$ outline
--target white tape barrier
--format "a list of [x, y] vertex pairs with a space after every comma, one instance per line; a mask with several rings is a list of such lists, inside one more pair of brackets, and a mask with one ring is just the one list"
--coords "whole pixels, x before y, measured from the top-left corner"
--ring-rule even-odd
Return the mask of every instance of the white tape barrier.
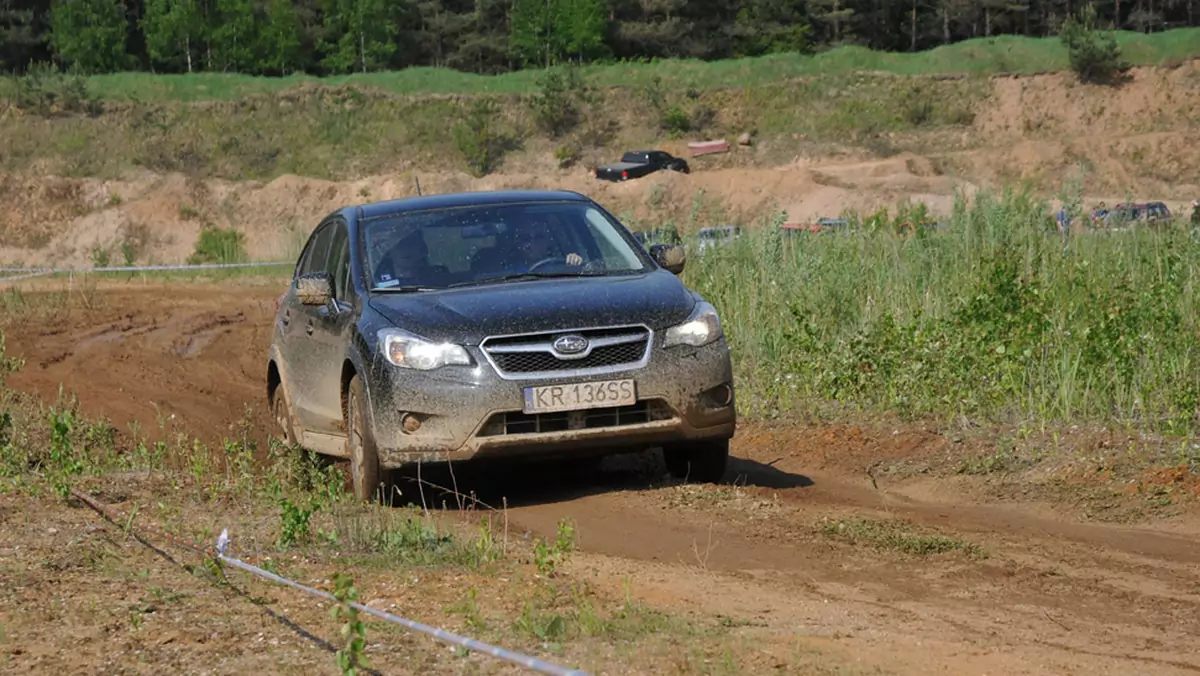
[[[118, 272], [184, 271], [196, 270], [246, 268], [294, 265], [295, 261], [269, 261], [265, 262], [216, 264], [176, 265], [118, 266], [80, 268], [82, 267], [59, 268], [43, 267], [0, 267], [0, 275], [11, 273], [15, 274], [19, 273], [40, 274]], [[5, 276], [1, 279], [10, 279]]]
[[[401, 617], [351, 601], [350, 605], [358, 610], [405, 627], [411, 630], [427, 634], [437, 639], [519, 665], [538, 672], [552, 676], [589, 676], [585, 671], [569, 669], [532, 657], [511, 651]], [[245, 571], [269, 580], [300, 590], [315, 596], [339, 603], [338, 599], [330, 593], [306, 586], [252, 565], [230, 557], [225, 554], [229, 544], [228, 529], [223, 529], [218, 539], [216, 547], [218, 559]]]

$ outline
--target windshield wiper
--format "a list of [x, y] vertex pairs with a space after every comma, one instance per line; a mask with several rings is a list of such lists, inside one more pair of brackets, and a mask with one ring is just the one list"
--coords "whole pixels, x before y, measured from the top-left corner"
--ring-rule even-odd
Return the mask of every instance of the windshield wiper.
[[389, 287], [377, 286], [371, 289], [373, 292], [394, 293], [411, 293], [437, 290], [436, 288], [420, 285], [402, 285]]
[[597, 271], [588, 271], [584, 272], [534, 273], [517, 273], [459, 282], [450, 285], [446, 288], [453, 288], [503, 282], [547, 278], [563, 278], [597, 276], [605, 276], [607, 272]]

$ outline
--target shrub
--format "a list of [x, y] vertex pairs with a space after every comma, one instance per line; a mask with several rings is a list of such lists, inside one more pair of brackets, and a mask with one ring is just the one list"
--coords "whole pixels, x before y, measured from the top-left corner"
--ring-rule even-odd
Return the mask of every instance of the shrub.
[[567, 168], [574, 165], [580, 158], [580, 150], [575, 144], [565, 144], [557, 147], [554, 152], [554, 156], [557, 163], [560, 168]]
[[247, 258], [244, 246], [244, 234], [233, 228], [220, 228], [213, 226], [206, 226], [201, 232], [195, 247], [194, 253], [188, 258], [187, 263], [192, 265], [205, 264], [227, 264], [244, 262]]
[[588, 89], [576, 66], [572, 66], [566, 69], [557, 68], [546, 71], [538, 80], [539, 92], [529, 102], [535, 125], [538, 129], [553, 138], [558, 138], [573, 130], [581, 121], [581, 106], [586, 104]]
[[465, 160], [471, 173], [478, 178], [490, 173], [496, 168], [506, 151], [511, 147], [512, 139], [498, 128], [499, 107], [495, 101], [487, 98], [481, 98], [475, 100], [468, 109], [462, 121], [454, 126], [453, 137], [456, 148]]
[[1072, 16], [1065, 21], [1060, 34], [1060, 39], [1068, 51], [1070, 65], [1082, 81], [1096, 83], [1111, 82], [1115, 76], [1128, 68], [1121, 56], [1120, 47], [1111, 33], [1100, 33], [1096, 28], [1096, 10], [1090, 2], [1082, 9], [1078, 18]]
[[44, 62], [33, 62], [24, 76], [14, 78], [14, 102], [16, 107], [42, 116], [49, 116], [65, 114], [84, 114], [95, 116], [103, 112], [103, 107], [98, 98], [88, 90], [87, 81], [83, 76], [74, 71], [63, 73], [56, 69], [52, 64]]

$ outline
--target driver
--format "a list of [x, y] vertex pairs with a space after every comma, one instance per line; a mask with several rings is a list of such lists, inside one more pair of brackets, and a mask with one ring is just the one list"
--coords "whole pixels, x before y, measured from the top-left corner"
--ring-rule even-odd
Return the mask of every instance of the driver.
[[[546, 261], [558, 262], [558, 257], [551, 254], [554, 242], [549, 225], [543, 216], [531, 215], [527, 220], [515, 227], [514, 240], [517, 256], [517, 260], [514, 266], [516, 272], [526, 272], [539, 263]], [[583, 258], [577, 253], [571, 252], [564, 258], [567, 265], [577, 266], [583, 264]]]

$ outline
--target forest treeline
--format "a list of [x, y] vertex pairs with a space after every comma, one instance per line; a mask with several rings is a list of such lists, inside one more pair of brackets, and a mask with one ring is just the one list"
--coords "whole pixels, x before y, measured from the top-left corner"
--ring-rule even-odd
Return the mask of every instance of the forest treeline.
[[[883, 51], [916, 51], [971, 38], [1010, 34], [1038, 37], [1057, 34], [1065, 21], [1082, 10], [1083, 0], [0, 0], [0, 68], [20, 74], [33, 63], [52, 61], [86, 74], [136, 70], [170, 73], [205, 71], [281, 75], [301, 72], [315, 75], [434, 66], [487, 74], [558, 63], [669, 58], [715, 59], [783, 52], [809, 52], [833, 45], [856, 44]], [[1146, 31], [1197, 24], [1200, 0], [1094, 0], [1096, 27]]]

